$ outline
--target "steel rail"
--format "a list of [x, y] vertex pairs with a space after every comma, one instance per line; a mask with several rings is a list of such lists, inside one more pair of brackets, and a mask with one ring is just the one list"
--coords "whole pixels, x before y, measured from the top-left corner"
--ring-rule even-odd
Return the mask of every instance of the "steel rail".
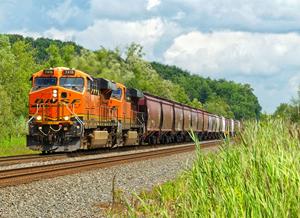
[[[124, 154], [112, 156], [89, 159], [79, 160], [68, 162], [64, 162], [45, 165], [36, 166], [21, 168], [13, 169], [9, 169], [0, 171], [0, 187], [15, 185], [21, 184], [43, 179], [51, 178], [64, 175], [73, 174], [94, 169], [108, 167], [121, 164], [132, 162], [167, 156], [169, 155], [192, 151], [196, 148], [194, 144], [188, 144], [188, 145], [173, 147], [166, 147], [155, 150], [145, 151], [134, 153]], [[201, 148], [209, 147], [218, 145], [221, 141], [212, 141], [208, 142], [203, 142]]]
[[29, 155], [20, 155], [12, 156], [0, 157], [0, 166], [6, 166], [10, 165], [26, 163], [38, 161], [45, 161], [49, 160], [60, 159], [66, 157], [66, 154], [55, 154], [47, 155], [35, 154], [31, 154]]
[[[40, 154], [36, 154], [20, 155], [12, 156], [0, 157], [0, 167], [5, 166], [19, 164], [37, 162], [44, 162], [52, 160], [57, 160], [70, 158], [75, 157], [79, 157], [89, 155], [101, 154], [108, 153], [116, 151], [128, 151], [136, 149], [142, 150], [145, 149], [154, 148], [158, 148], [158, 146], [162, 148], [177, 145], [179, 144], [169, 144], [161, 145], [163, 144], [159, 145], [151, 145], [137, 146], [121, 147], [113, 149], [107, 149], [107, 148], [95, 150], [85, 150], [73, 152], [59, 153], [46, 154], [44, 155]], [[209, 142], [211, 141], [206, 141]]]

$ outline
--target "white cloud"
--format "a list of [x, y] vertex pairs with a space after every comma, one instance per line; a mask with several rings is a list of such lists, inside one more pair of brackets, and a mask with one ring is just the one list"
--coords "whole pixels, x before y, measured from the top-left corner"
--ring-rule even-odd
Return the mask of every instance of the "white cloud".
[[148, 0], [146, 9], [149, 11], [154, 8], [160, 5], [161, 3], [161, 1], [159, 0]]
[[257, 75], [266, 76], [285, 72], [284, 71], [300, 67], [300, 63], [298, 59], [300, 55], [300, 35], [295, 33], [281, 34], [271, 34], [225, 31], [221, 31], [210, 33], [204, 33], [196, 31], [176, 37], [173, 43], [164, 55], [165, 62], [169, 64], [175, 64], [190, 70], [195, 73], [202, 73], [208, 75], [238, 75], [242, 74], [247, 75]]
[[246, 83], [250, 83], [259, 99], [264, 111], [271, 112], [282, 102], [288, 102], [296, 92], [300, 83], [300, 63], [298, 59], [300, 55], [300, 35], [296, 33], [277, 34], [265, 33], [233, 32], [235, 31], [221, 31], [206, 33], [195, 31], [175, 37], [172, 45], [168, 48], [164, 54], [164, 62], [168, 64], [175, 65], [187, 69], [196, 74], [200, 74], [204, 76], [210, 76], [213, 78], [224, 78]]
[[134, 17], [143, 14], [145, 10], [145, 1], [143, 0], [113, 0], [109, 1], [105, 0], [90, 0], [90, 12], [94, 19], [101, 18], [111, 18], [113, 17], [114, 19], [123, 18]]
[[56, 39], [64, 41], [75, 41], [76, 39], [76, 35], [77, 31], [73, 30], [67, 30], [61, 31], [55, 28], [52, 28], [46, 31], [42, 34], [44, 37], [53, 38], [51, 39]]
[[299, 29], [300, 15], [299, 11], [300, 9], [300, 0], [263, 0], [265, 1], [257, 0], [183, 0], [165, 0], [160, 3], [159, 10], [164, 15], [169, 18], [176, 16], [175, 14], [179, 11], [183, 11], [187, 15], [180, 21], [184, 26], [195, 27], [204, 30], [230, 29], [234, 30], [262, 32], [289, 32]]
[[12, 31], [9, 33], [14, 33], [21, 34], [25, 36], [30, 36], [35, 38], [40, 37], [45, 37], [67, 41], [74, 41], [87, 48], [94, 50], [98, 49], [102, 46], [111, 49], [118, 47], [123, 48], [133, 42], [141, 44], [143, 46], [148, 58], [154, 58], [154, 53], [153, 55], [154, 48], [164, 34], [175, 34], [180, 31], [179, 27], [175, 24], [171, 22], [167, 22], [159, 18], [152, 18], [147, 20], [135, 21], [128, 21], [110, 20], [106, 19], [102, 20], [97, 20], [91, 25], [82, 31], [70, 29], [63, 30], [59, 30], [55, 28], [51, 28], [41, 33], [33, 32], [24, 29], [16, 31]]
[[99, 48], [100, 45], [110, 48], [114, 48], [117, 46], [123, 46], [132, 42], [139, 43], [144, 46], [146, 52], [151, 54], [154, 45], [160, 38], [164, 33], [164, 29], [165, 25], [163, 21], [159, 18], [153, 18], [148, 20], [136, 21], [127, 21], [98, 20], [92, 25], [83, 31], [78, 33], [76, 37], [76, 40], [83, 45], [89, 48], [94, 49]]
[[73, 17], [73, 18], [78, 17], [78, 16], [80, 13], [80, 9], [76, 6], [72, 6], [72, 0], [65, 0], [64, 2], [48, 11], [47, 14], [49, 17], [53, 19], [61, 25], [65, 24], [68, 21]]
[[298, 73], [300, 72], [296, 73], [290, 78], [289, 79], [288, 83], [292, 91], [295, 93], [297, 92], [300, 86], [300, 73]]
[[171, 18], [174, 20], [179, 20], [183, 19], [186, 15], [186, 13], [182, 11], [180, 11], [176, 13], [176, 15]]
[[76, 35], [76, 31], [74, 30], [67, 30], [61, 31], [55, 28], [50, 28], [50, 29], [40, 33], [41, 32], [33, 32], [26, 29], [16, 30], [8, 32], [10, 34], [18, 34], [27, 37], [31, 37], [35, 39], [40, 38], [38, 37], [43, 37], [60, 40], [65, 41], [73, 41], [75, 40], [74, 36]]

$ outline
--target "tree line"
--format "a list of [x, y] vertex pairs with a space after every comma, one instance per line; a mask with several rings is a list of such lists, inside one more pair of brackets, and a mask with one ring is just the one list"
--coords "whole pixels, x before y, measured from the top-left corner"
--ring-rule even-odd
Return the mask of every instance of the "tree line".
[[247, 84], [240, 84], [232, 81], [220, 80], [215, 80], [194, 75], [175, 66], [169, 66], [155, 62], [151, 63], [145, 60], [142, 46], [133, 43], [123, 51], [119, 49], [111, 50], [102, 47], [98, 50], [92, 51], [79, 46], [73, 42], [65, 42], [43, 38], [35, 39], [18, 35], [5, 35], [1, 34], [0, 40], [0, 138], [6, 138], [25, 134], [24, 130], [28, 111], [28, 95], [31, 85], [29, 80], [32, 74], [40, 69], [59, 66], [63, 66], [82, 70], [96, 77], [103, 77], [114, 81], [123, 83], [129, 87], [134, 87], [150, 93], [212, 112], [221, 115], [232, 118], [243, 119], [249, 119], [258, 118], [261, 110], [261, 108], [256, 97], [253, 93], [253, 89]]
[[300, 86], [299, 86], [297, 94], [297, 96], [292, 98], [289, 103], [281, 103], [276, 109], [273, 115], [273, 117], [280, 118], [289, 121], [293, 123], [300, 123]]

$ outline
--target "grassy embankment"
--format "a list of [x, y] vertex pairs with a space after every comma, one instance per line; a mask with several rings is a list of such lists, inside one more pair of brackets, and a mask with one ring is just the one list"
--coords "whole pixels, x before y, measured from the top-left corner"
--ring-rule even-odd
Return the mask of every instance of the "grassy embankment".
[[37, 153], [28, 149], [26, 146], [26, 140], [25, 136], [18, 136], [20, 137], [15, 137], [9, 140], [1, 140], [0, 143], [0, 156], [9, 156], [26, 154], [30, 154]]
[[126, 215], [150, 217], [156, 216], [163, 217], [300, 217], [300, 131], [295, 127], [278, 120], [270, 120], [259, 124], [253, 123], [248, 123], [238, 142], [231, 147], [227, 141], [220, 152], [204, 155], [198, 147], [196, 160], [192, 169], [186, 172], [174, 181], [169, 182], [155, 188], [150, 192], [145, 192], [138, 195], [135, 200], [130, 201]]
[[26, 122], [26, 118], [22, 117], [20, 119], [16, 118], [14, 122], [14, 128], [10, 128], [4, 129], [4, 136], [0, 134], [0, 157], [3, 156], [11, 156], [18, 155], [29, 154], [38, 153], [28, 149], [26, 146], [26, 135], [28, 131], [28, 128]]

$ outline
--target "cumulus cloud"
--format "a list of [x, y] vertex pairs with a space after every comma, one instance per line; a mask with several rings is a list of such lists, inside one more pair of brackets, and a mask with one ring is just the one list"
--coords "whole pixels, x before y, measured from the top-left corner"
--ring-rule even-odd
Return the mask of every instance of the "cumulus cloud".
[[149, 11], [150, 10], [160, 5], [161, 3], [161, 1], [159, 0], [148, 0], [146, 9]]
[[126, 18], [126, 19], [135, 17], [133, 18], [137, 19], [139, 17], [141, 18], [143, 14], [146, 10], [146, 6], [145, 8], [146, 2], [143, 0], [114, 0], [110, 1], [104, 0], [90, 0], [90, 12], [93, 18], [96, 19], [100, 19], [104, 18], [109, 19], [122, 19]]
[[83, 45], [89, 48], [94, 49], [98, 46], [102, 45], [109, 48], [113, 48], [117, 46], [123, 46], [132, 42], [139, 43], [145, 47], [146, 52], [151, 54], [154, 45], [164, 33], [164, 22], [159, 18], [153, 18], [148, 20], [136, 21], [132, 21], [103, 20], [99, 20], [95, 21], [93, 25], [82, 31], [77, 34], [76, 39], [79, 42]]
[[141, 44], [143, 46], [148, 58], [154, 58], [154, 54], [153, 54], [155, 46], [161, 39], [165, 35], [171, 36], [180, 32], [180, 28], [174, 23], [165, 21], [160, 18], [153, 18], [139, 21], [126, 21], [102, 19], [95, 20], [93, 24], [82, 30], [76, 30], [72, 29], [60, 30], [56, 28], [51, 28], [41, 33], [29, 31], [25, 29], [10, 32], [13, 33], [21, 34], [25, 36], [30, 36], [35, 38], [40, 37], [45, 37], [67, 41], [73, 40], [83, 46], [92, 50], [98, 49], [101, 46], [111, 49], [118, 47], [123, 48], [133, 42]]
[[300, 14], [299, 15], [300, 5], [300, 1], [294, 0], [263, 0], [265, 1], [257, 0], [209, 0], [211, 1], [203, 0], [163, 0], [159, 8], [159, 11], [166, 16], [173, 17], [179, 11], [183, 11], [186, 15], [180, 23], [186, 26], [193, 26], [203, 30], [229, 29], [243, 31], [268, 32], [289, 32], [299, 28]]
[[71, 0], [65, 0], [65, 1], [54, 7], [46, 13], [52, 19], [59, 23], [61, 25], [65, 24], [68, 21], [72, 18], [78, 17], [79, 13], [80, 15], [80, 10], [77, 6], [73, 6]]
[[198, 31], [194, 31], [177, 37], [174, 42], [164, 54], [165, 62], [169, 64], [176, 64], [190, 70], [195, 73], [203, 73], [207, 75], [213, 75], [228, 74], [268, 76], [283, 72], [295, 68], [300, 67], [300, 63], [297, 58], [300, 54], [300, 35], [295, 33], [281, 34], [239, 32], [227, 31], [221, 31], [209, 33], [203, 33]]
[[15, 30], [7, 32], [10, 34], [18, 34], [27, 37], [31, 37], [35, 39], [42, 37], [60, 40], [65, 41], [75, 41], [75, 36], [77, 31], [71, 29], [62, 31], [55, 28], [50, 28], [50, 29], [43, 32], [34, 32], [30, 31], [27, 29]]
[[224, 78], [233, 80], [244, 83], [250, 83], [259, 99], [265, 111], [272, 112], [282, 102], [288, 102], [296, 92], [300, 83], [300, 75], [299, 71], [300, 65], [298, 58], [300, 54], [300, 35], [296, 33], [277, 34], [267, 33], [256, 33], [228, 31], [220, 31], [204, 33], [197, 31], [193, 31], [186, 34], [183, 34], [175, 38], [172, 45], [168, 48], [164, 54], [164, 62], [168, 64], [174, 64], [197, 74], [214, 78]]
[[179, 20], [183, 19], [186, 15], [186, 13], [182, 11], [178, 11], [175, 16], [172, 17], [173, 20]]
[[288, 83], [292, 91], [295, 93], [299, 90], [300, 86], [300, 72], [295, 73], [293, 76], [292, 76], [289, 78]]

